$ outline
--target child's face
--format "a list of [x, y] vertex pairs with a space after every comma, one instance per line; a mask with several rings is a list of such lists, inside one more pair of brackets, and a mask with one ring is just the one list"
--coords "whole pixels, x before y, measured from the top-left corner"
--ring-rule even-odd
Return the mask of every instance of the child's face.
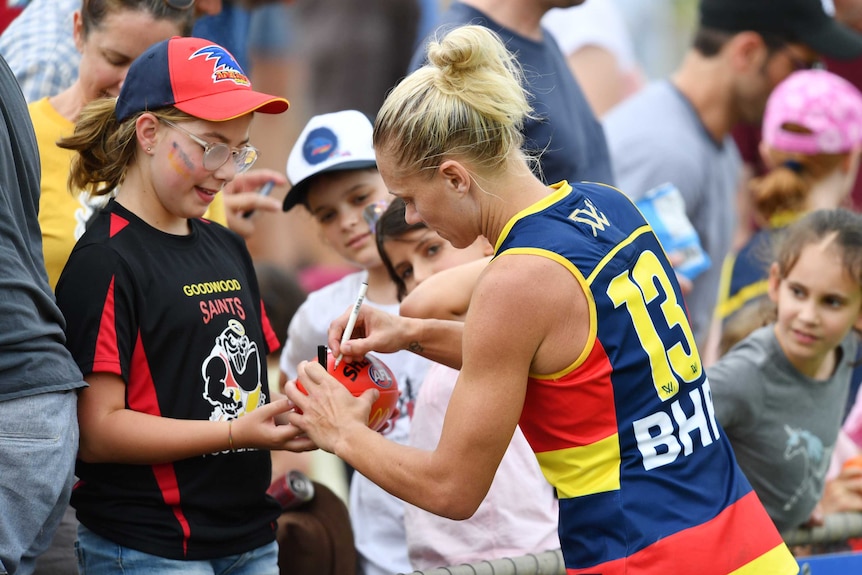
[[450, 242], [442, 238], [433, 230], [426, 228], [411, 231], [397, 238], [387, 239], [382, 246], [390, 260], [397, 275], [404, 283], [408, 294], [419, 284], [437, 272], [479, 259], [492, 253], [492, 248], [484, 237], [478, 238], [472, 245], [462, 249], [454, 248]]
[[215, 170], [209, 170], [204, 167], [205, 148], [195, 138], [210, 144], [223, 143], [234, 149], [240, 148], [247, 144], [252, 114], [222, 122], [210, 122], [202, 120], [176, 121], [175, 126], [163, 121], [155, 121], [158, 132], [157, 141], [151, 152], [153, 159], [149, 164], [147, 179], [154, 192], [141, 196], [143, 210], [158, 221], [166, 221], [172, 218], [182, 219], [199, 217], [203, 215], [217, 195], [227, 183], [234, 179], [236, 172], [234, 161], [230, 158]]
[[859, 327], [862, 310], [862, 288], [844, 269], [841, 251], [829, 240], [816, 244], [810, 244], [804, 247], [796, 263], [785, 278], [781, 278], [777, 264], [772, 265], [769, 280], [769, 296], [777, 305], [778, 315], [775, 327], [776, 336], [784, 352], [793, 365], [803, 374], [813, 377], [829, 354], [837, 347], [855, 324]]
[[322, 174], [316, 177], [309, 189], [306, 202], [310, 212], [320, 225], [325, 241], [335, 249], [342, 257], [364, 268], [374, 267], [382, 265], [372, 231], [363, 215], [364, 208], [373, 202], [389, 199], [388, 192], [377, 170], [373, 169], [339, 171]]

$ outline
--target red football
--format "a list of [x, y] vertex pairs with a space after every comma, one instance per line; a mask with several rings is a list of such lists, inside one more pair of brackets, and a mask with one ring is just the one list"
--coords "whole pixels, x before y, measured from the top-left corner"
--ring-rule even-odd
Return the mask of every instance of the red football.
[[[385, 430], [389, 427], [388, 423], [398, 417], [397, 405], [400, 393], [396, 379], [390, 369], [378, 358], [370, 354], [366, 355], [363, 359], [350, 362], [343, 360], [335, 368], [335, 358], [331, 352], [327, 350], [327, 371], [343, 384], [355, 396], [359, 396], [368, 389], [378, 389], [379, 397], [372, 406], [369, 417], [368, 426], [375, 431]], [[297, 381], [297, 387], [305, 394], [305, 390]]]

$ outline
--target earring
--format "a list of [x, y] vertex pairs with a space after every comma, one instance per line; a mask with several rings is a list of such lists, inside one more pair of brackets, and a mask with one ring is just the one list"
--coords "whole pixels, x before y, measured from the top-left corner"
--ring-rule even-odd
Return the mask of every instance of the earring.
[[152, 150], [152, 148], [148, 146], [146, 149], [147, 152], [151, 152]]

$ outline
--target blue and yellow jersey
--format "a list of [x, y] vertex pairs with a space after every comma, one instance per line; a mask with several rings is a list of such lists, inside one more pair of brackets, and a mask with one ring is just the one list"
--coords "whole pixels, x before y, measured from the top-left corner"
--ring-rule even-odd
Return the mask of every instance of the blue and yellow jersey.
[[699, 575], [797, 573], [797, 565], [735, 461], [731, 447], [714, 416], [711, 395], [674, 273], [654, 233], [636, 207], [621, 192], [605, 185], [559, 183], [553, 193], [511, 219], [496, 245], [496, 258], [511, 254], [532, 254], [553, 259], [571, 271], [586, 293], [590, 311], [590, 337], [582, 353], [566, 369], [554, 374], [531, 374], [520, 424], [560, 502], [560, 538], [568, 574], [624, 575], [683, 573], [696, 569]]

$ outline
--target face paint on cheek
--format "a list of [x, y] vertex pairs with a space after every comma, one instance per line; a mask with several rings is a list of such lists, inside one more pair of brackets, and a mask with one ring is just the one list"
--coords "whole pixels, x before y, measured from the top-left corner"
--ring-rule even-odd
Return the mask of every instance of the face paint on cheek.
[[171, 150], [169, 154], [169, 161], [171, 166], [175, 172], [181, 175], [186, 176], [190, 175], [194, 169], [194, 164], [181, 148], [177, 144], [177, 143], [173, 141]]

